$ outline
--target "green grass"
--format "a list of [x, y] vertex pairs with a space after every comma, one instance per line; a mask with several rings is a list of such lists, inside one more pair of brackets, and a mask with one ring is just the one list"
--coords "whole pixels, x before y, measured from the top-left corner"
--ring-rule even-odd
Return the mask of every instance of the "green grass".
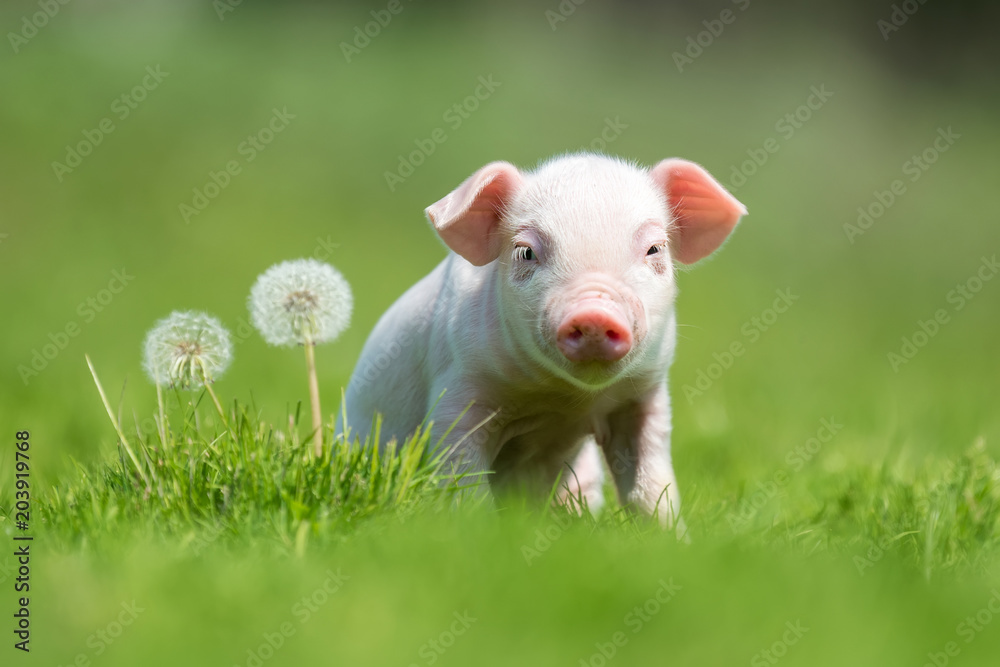
[[209, 541], [240, 544], [248, 540], [271, 540], [301, 556], [312, 538], [318, 538], [322, 544], [344, 535], [371, 516], [392, 515], [402, 521], [415, 512], [445, 502], [461, 484], [439, 473], [440, 455], [431, 446], [429, 432], [416, 433], [404, 443], [389, 442], [383, 452], [358, 441], [349, 442], [342, 436], [316, 456], [311, 453], [312, 439], [299, 439], [298, 410], [281, 429], [264, 423], [245, 406], [234, 405], [227, 419], [229, 429], [217, 422], [200, 427], [197, 406], [176, 393], [179, 415], [150, 434], [137, 427], [131, 445], [137, 452], [138, 467], [122, 445], [114, 462], [97, 466], [78, 465], [78, 475], [53, 488], [44, 498], [38, 513], [53, 538], [74, 546], [100, 535], [151, 534], [204, 545]]
[[[452, 478], [442, 469], [444, 442], [431, 442], [429, 424], [401, 443], [393, 440], [380, 449], [377, 425], [369, 442], [335, 434], [332, 421], [324, 426], [322, 455], [313, 454], [313, 435], [302, 440], [301, 405], [282, 426], [269, 424], [247, 406], [233, 402], [223, 423], [218, 414], [206, 414], [207, 393], [168, 391], [165, 410], [142, 421], [134, 415], [133, 434], [116, 416], [110, 427], [122, 433], [115, 459], [89, 465], [76, 463], [76, 471], [40, 497], [37, 512], [49, 539], [72, 548], [111, 536], [147, 535], [204, 548], [210, 541], [231, 546], [273, 543], [281, 554], [303, 556], [309, 544], [331, 545], [374, 518], [394, 517], [403, 523], [418, 513], [482, 505], [482, 494], [462, 495], [485, 483], [484, 479]], [[918, 467], [884, 461], [827, 474], [807, 473], [796, 479], [802, 458], [724, 499], [712, 499], [695, 492], [684, 507], [691, 537], [698, 541], [743, 543], [853, 560], [861, 574], [886, 551], [895, 550], [903, 562], [929, 579], [988, 575], [1000, 548], [1000, 468], [980, 441], [956, 459]], [[569, 506], [551, 506], [554, 520], [580, 522], [595, 531], [609, 529], [645, 535], [660, 529], [617, 506], [609, 485], [610, 506], [596, 516], [577, 511], [582, 499]], [[500, 499], [499, 512], [547, 513], [523, 499]], [[1, 500], [0, 509], [13, 507], [9, 491]]]
[[[124, 433], [139, 462], [138, 468], [120, 443], [114, 458], [83, 465], [35, 498], [36, 582], [37, 653], [50, 661], [107, 655], [108, 664], [172, 664], [195, 655], [200, 664], [244, 664], [286, 628], [274, 665], [320, 659], [369, 664], [424, 664], [433, 653], [451, 664], [563, 663], [586, 659], [624, 637], [621, 653], [638, 662], [661, 660], [664, 650], [684, 664], [745, 661], [781, 640], [788, 622], [808, 629], [791, 663], [821, 665], [855, 661], [902, 665], [957, 639], [949, 629], [986, 606], [999, 585], [994, 570], [1000, 544], [1000, 468], [980, 444], [952, 461], [931, 467], [851, 466], [835, 473], [805, 471], [798, 477], [772, 476], [725, 499], [690, 493], [684, 510], [693, 543], [679, 545], [672, 535], [612, 504], [596, 518], [564, 507], [545, 508], [507, 498], [495, 510], [458, 491], [480, 482], [447, 478], [427, 430], [383, 450], [334, 436], [328, 424], [323, 455], [317, 458], [296, 413], [275, 427], [246, 406], [233, 402], [223, 425], [203, 394], [169, 392], [162, 427], [153, 414]], [[997, 648], [997, 634], [984, 633], [963, 649], [969, 664], [982, 664]], [[125, 604], [141, 610], [118, 640], [111, 636]], [[433, 643], [455, 626], [469, 637], [438, 653]], [[674, 591], [669, 602], [649, 602], [668, 588]], [[454, 626], [456, 613], [472, 624]], [[13, 533], [9, 515], [0, 524]], [[12, 506], [6, 490], [0, 506]]]
[[[906, 77], [856, 46], [873, 24], [838, 33], [808, 22], [773, 24], [753, 5], [682, 75], [670, 57], [717, 12], [629, 20], [620, 6], [585, 3], [555, 32], [535, 4], [461, 10], [412, 3], [349, 65], [338, 47], [375, 7], [243, 4], [220, 23], [209, 4], [148, 2], [99, 11], [72, 2], [0, 70], [0, 195], [0, 273], [7, 381], [0, 383], [0, 421], [8, 433], [31, 430], [34, 522], [32, 607], [35, 649], [25, 664], [69, 664], [81, 653], [95, 665], [247, 665], [247, 653], [288, 620], [296, 631], [265, 664], [431, 664], [426, 650], [466, 609], [477, 619], [435, 665], [580, 664], [622, 630], [628, 640], [609, 664], [751, 664], [799, 619], [811, 630], [781, 658], [781, 665], [922, 665], [953, 641], [961, 651], [948, 664], [989, 666], [1000, 652], [999, 618], [968, 638], [966, 618], [980, 613], [998, 586], [1000, 415], [996, 409], [1000, 281], [990, 280], [959, 311], [947, 296], [1000, 248], [1000, 227], [993, 222], [998, 98], [970, 64], [945, 88], [917, 75]], [[256, 275], [276, 261], [320, 253], [351, 281], [356, 305], [352, 326], [338, 342], [316, 349], [319, 378], [328, 420], [375, 320], [445, 255], [420, 212], [488, 160], [507, 159], [523, 166], [588, 144], [617, 116], [628, 126], [607, 150], [648, 164], [673, 155], [694, 159], [722, 179], [776, 132], [775, 123], [824, 83], [835, 94], [736, 193], [751, 212], [718, 257], [679, 275], [680, 341], [670, 379], [674, 404], [673, 457], [692, 541], [689, 546], [612, 506], [596, 520], [511, 501], [492, 511], [447, 490], [426, 433], [376, 460], [370, 449], [333, 438], [321, 461], [312, 457], [299, 406], [308, 398], [301, 353], [268, 348], [247, 324], [246, 297]], [[151, 324], [175, 309], [208, 310], [235, 332], [235, 362], [214, 387], [229, 414], [232, 436], [199, 394], [168, 394], [169, 429], [159, 436], [156, 390], [141, 374], [140, 344]], [[177, 207], [238, 152], [239, 143], [285, 106], [297, 118], [188, 225]], [[50, 166], [157, 63], [170, 75], [60, 184]], [[392, 193], [383, 176], [489, 73], [503, 85]], [[949, 125], [962, 136], [853, 244], [843, 229]], [[942, 307], [951, 319], [908, 363], [894, 371], [887, 357]], [[22, 383], [18, 368], [72, 322], [80, 328], [37, 375]], [[671, 578], [683, 588], [636, 632], [624, 619]], [[0, 529], [9, 536], [14, 458], [9, 441], [0, 448]], [[142, 472], [120, 446], [83, 355], [90, 354]], [[302, 623], [300, 600], [319, 591], [330, 570], [351, 577]], [[110, 646], [94, 640], [133, 599], [146, 610]], [[800, 298], [757, 336], [745, 332], [771, 305], [780, 289]], [[0, 612], [12, 614], [14, 558], [6, 546], [0, 560]], [[736, 341], [746, 349], [697, 396], [686, 393]], [[93, 316], [85, 309], [122, 267], [134, 278]], [[28, 0], [3, 7], [4, 24], [14, 26], [37, 5]], [[819, 438], [824, 421], [839, 425], [833, 438]]]

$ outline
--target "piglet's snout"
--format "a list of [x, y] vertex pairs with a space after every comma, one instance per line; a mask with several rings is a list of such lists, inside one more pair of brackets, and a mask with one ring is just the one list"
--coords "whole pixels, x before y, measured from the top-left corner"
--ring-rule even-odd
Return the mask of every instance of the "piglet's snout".
[[557, 345], [561, 353], [572, 362], [585, 362], [594, 361], [613, 362], [622, 359], [632, 349], [633, 339], [631, 328], [624, 314], [614, 301], [604, 298], [590, 298], [576, 302], [566, 314], [556, 330]]

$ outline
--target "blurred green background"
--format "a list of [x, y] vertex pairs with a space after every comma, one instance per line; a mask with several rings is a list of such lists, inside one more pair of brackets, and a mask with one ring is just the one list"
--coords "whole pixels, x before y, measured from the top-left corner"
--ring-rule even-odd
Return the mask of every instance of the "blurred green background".
[[[978, 441], [996, 458], [1000, 431], [997, 337], [1000, 314], [1000, 279], [985, 282], [959, 311], [949, 295], [1000, 250], [996, 194], [1000, 140], [997, 49], [989, 34], [998, 10], [986, 3], [926, 2], [884, 39], [892, 3], [851, 3], [804, 8], [792, 3], [733, 2], [437, 3], [406, 0], [369, 41], [351, 44], [387, 3], [266, 3], [234, 0], [104, 2], [76, 0], [61, 6], [32, 37], [18, 40], [40, 3], [17, 0], [0, 9], [6, 40], [0, 52], [0, 264], [5, 380], [0, 386], [0, 424], [32, 431], [37, 480], [46, 483], [114, 448], [115, 442], [83, 358], [87, 352], [125, 415], [151, 416], [156, 394], [141, 372], [140, 345], [148, 327], [174, 309], [206, 309], [239, 334], [247, 332], [246, 296], [257, 274], [279, 260], [314, 255], [339, 267], [356, 292], [353, 325], [340, 340], [316, 352], [325, 409], [334, 411], [369, 330], [388, 305], [446, 255], [421, 212], [485, 162], [503, 158], [527, 168], [556, 153], [594, 148], [649, 164], [674, 155], [700, 162], [728, 186], [742, 170], [746, 183], [732, 189], [751, 212], [720, 255], [680, 275], [680, 342], [671, 378], [675, 401], [674, 458], [682, 495], [708, 505], [768, 477], [829, 418], [844, 427], [807, 465], [820, 475], [883, 460], [924, 463], [955, 456]], [[780, 568], [761, 554], [741, 558], [699, 546], [675, 556], [711, 584], [720, 605], [727, 597], [712, 568], [744, 567], [748, 586], [737, 613], [708, 607], [685, 635], [719, 656], [700, 655], [692, 643], [678, 653], [690, 664], [713, 664], [763, 648], [780, 635], [786, 607], [768, 607], [770, 624], [744, 644], [719, 646], [764, 597], [809, 595], [772, 589]], [[223, 400], [253, 401], [266, 421], [281, 422], [307, 394], [300, 351], [270, 348], [254, 332], [237, 344], [234, 365], [216, 387]], [[831, 624], [859, 606], [975, 611], [984, 588], [919, 594], [885, 568], [882, 595], [849, 572], [844, 587], [798, 563], [788, 566], [820, 595], [844, 598], [823, 612]], [[513, 578], [506, 626], [448, 664], [487, 664], [516, 637], [542, 632], [541, 624], [581, 610], [544, 606], [553, 617], [513, 623], [546, 583]], [[363, 634], [388, 619], [423, 613], [421, 603], [383, 596], [372, 573], [349, 598], [365, 624], [341, 607], [327, 619]], [[47, 560], [70, 599], [85, 600], [142, 569], [134, 560], [120, 573], [96, 574], [68, 553]], [[324, 567], [277, 574], [251, 560], [245, 576], [265, 580], [257, 594], [310, 587]], [[888, 359], [941, 308], [950, 318], [909, 362], [893, 370]], [[234, 159], [241, 171], [187, 222], [180, 209]], [[386, 178], [440, 127], [447, 139], [391, 189]], [[68, 174], [53, 166], [106, 120], [114, 127]], [[906, 187], [861, 236], [844, 230], [890, 190], [898, 178]], [[268, 125], [276, 108], [294, 116], [250, 162], [245, 141]], [[684, 396], [736, 341], [746, 350], [698, 396]], [[559, 639], [536, 638], [538, 664], [578, 664]], [[412, 535], [390, 549], [434, 559], [479, 557], [425, 545]], [[24, 377], [34, 357], [72, 324], [80, 328], [34, 375]], [[149, 68], [167, 73], [124, 118], [122, 97], [143, 84]], [[500, 85], [457, 121], [449, 109], [475, 93], [481, 76]], [[779, 289], [799, 298], [764, 331], [752, 318], [765, 318]], [[103, 613], [95, 610], [80, 630], [51, 621], [45, 633], [76, 632], [66, 645], [80, 644]], [[611, 603], [597, 586], [557, 599], [602, 608]], [[498, 586], [489, 571], [440, 571], [491, 591]], [[199, 562], [172, 579], [202, 586], [212, 567]], [[881, 633], [919, 633], [904, 617], [886, 613]], [[198, 596], [162, 591], [178, 615], [200, 604]], [[581, 567], [566, 574], [611, 583], [613, 573]], [[133, 277], [118, 295], [104, 292], [117, 269]], [[191, 618], [163, 624], [183, 643]], [[949, 129], [959, 137], [935, 156], [934, 139]], [[392, 654], [393, 664], [422, 663], [410, 649]], [[833, 93], [822, 103], [803, 111], [815, 88]], [[914, 173], [911, 160], [929, 150], [934, 163]], [[209, 606], [196, 612], [223, 624], [234, 620]], [[657, 549], [647, 546], [626, 557], [652, 563]], [[152, 559], [154, 571], [168, 574], [183, 565]], [[647, 596], [634, 581], [612, 595]], [[344, 649], [342, 664], [376, 664]], [[233, 664], [240, 651], [217, 656], [203, 664]], [[7, 485], [12, 455], [4, 446], [0, 466]], [[359, 563], [403, 562], [386, 555], [363, 559]], [[406, 586], [409, 580], [396, 572], [384, 585]], [[448, 580], [443, 590], [468, 590], [468, 583]], [[585, 634], [601, 641], [608, 625]], [[87, 568], [91, 582], [69, 575]], [[897, 664], [884, 656], [864, 664]], [[290, 652], [272, 662], [291, 664]]]

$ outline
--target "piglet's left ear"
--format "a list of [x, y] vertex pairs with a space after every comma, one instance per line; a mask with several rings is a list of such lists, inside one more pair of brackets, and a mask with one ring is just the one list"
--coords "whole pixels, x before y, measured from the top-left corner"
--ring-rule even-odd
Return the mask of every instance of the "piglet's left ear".
[[672, 158], [659, 162], [650, 172], [653, 181], [664, 192], [674, 219], [674, 226], [671, 251], [674, 257], [683, 264], [691, 264], [713, 253], [725, 240], [743, 215], [747, 215], [747, 209], [702, 167], [687, 160]]

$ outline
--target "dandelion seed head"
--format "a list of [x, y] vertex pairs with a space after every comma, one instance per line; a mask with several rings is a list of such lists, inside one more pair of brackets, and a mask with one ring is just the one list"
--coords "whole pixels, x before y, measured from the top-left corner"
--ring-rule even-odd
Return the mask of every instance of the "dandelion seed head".
[[353, 304], [350, 286], [340, 272], [330, 265], [314, 259], [300, 259], [282, 262], [271, 267], [258, 278], [251, 290], [248, 305], [252, 322], [268, 344], [279, 346], [290, 346], [328, 342], [337, 338], [349, 325]]
[[232, 361], [232, 345], [229, 333], [219, 320], [204, 313], [188, 311], [175, 311], [157, 322], [147, 335], [144, 344], [144, 367], [151, 380], [156, 384], [184, 389], [197, 389], [218, 379]]

